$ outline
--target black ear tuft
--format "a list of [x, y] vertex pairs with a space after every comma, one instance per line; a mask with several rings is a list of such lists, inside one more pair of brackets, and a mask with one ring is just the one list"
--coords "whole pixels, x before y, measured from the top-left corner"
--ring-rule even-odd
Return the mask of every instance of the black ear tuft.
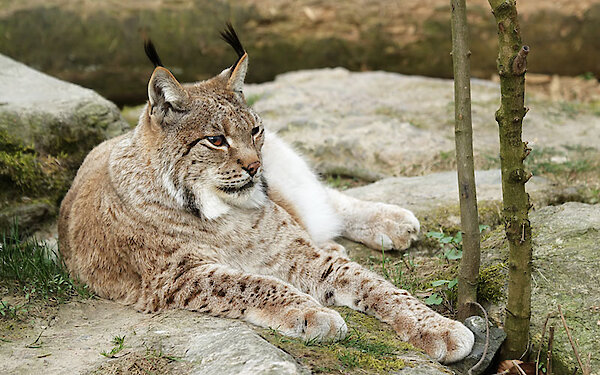
[[226, 30], [222, 31], [220, 34], [223, 40], [224, 40], [234, 49], [238, 56], [238, 60], [236, 62], [233, 66], [236, 66], [242, 56], [246, 53], [244, 48], [241, 43], [231, 23], [227, 21], [226, 26]]
[[154, 45], [150, 39], [145, 39], [144, 42], [144, 49], [146, 54], [149, 59], [154, 65], [154, 67], [162, 67], [163, 65]]

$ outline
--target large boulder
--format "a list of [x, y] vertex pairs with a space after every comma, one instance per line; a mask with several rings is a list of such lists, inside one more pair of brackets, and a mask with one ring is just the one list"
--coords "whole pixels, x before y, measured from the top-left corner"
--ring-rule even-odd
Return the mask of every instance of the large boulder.
[[95, 145], [124, 131], [130, 126], [123, 120], [117, 107], [91, 90], [47, 76], [7, 57], [0, 55], [0, 104], [0, 230], [5, 230], [17, 218], [20, 229], [32, 231], [42, 222], [56, 214], [57, 205], [66, 192], [77, 169], [85, 156]]
[[[279, 76], [275, 81], [257, 85], [249, 85], [245, 90], [248, 99], [270, 127], [307, 156], [319, 172], [335, 173], [374, 181], [383, 176], [413, 176], [454, 169], [454, 119], [453, 84], [451, 80], [428, 78], [384, 72], [366, 72], [356, 73], [340, 68], [287, 73]], [[527, 103], [530, 109], [524, 121], [524, 138], [533, 149], [530, 161], [547, 162], [545, 158], [555, 157], [558, 164], [571, 161], [568, 151], [597, 156], [600, 152], [597, 140], [600, 136], [600, 113], [592, 106], [576, 107], [575, 102], [567, 105], [538, 98]], [[499, 167], [499, 146], [497, 125], [494, 116], [500, 101], [499, 85], [488, 81], [472, 80], [474, 147], [476, 168]], [[565, 137], [565, 129], [569, 129], [569, 134]]]
[[[553, 313], [549, 323], [555, 326], [553, 357], [555, 374], [572, 374], [578, 366], [570, 344], [558, 315], [557, 305], [561, 305], [564, 316], [574, 339], [578, 344], [583, 361], [587, 361], [587, 355], [591, 353], [592, 374], [599, 375], [600, 365], [600, 286], [600, 204], [591, 205], [582, 203], [571, 202], [558, 206], [548, 206], [530, 213], [533, 240], [532, 332], [536, 334], [534, 338], [537, 347], [541, 338], [542, 327], [548, 313]], [[506, 263], [508, 258], [508, 246], [503, 231], [499, 229], [488, 236], [482, 243], [482, 261], [484, 265]], [[497, 318], [502, 319], [503, 310], [501, 305], [500, 314]]]

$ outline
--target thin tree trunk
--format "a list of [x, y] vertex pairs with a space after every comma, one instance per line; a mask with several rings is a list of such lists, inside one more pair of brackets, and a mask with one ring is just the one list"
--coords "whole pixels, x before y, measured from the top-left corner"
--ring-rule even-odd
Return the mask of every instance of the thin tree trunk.
[[470, 83], [470, 57], [468, 31], [465, 0], [451, 0], [452, 14], [451, 20], [452, 30], [452, 50], [454, 74], [455, 122], [455, 137], [458, 179], [460, 198], [461, 226], [463, 234], [463, 253], [459, 271], [458, 296], [458, 316], [461, 321], [478, 312], [473, 302], [477, 302], [477, 280], [480, 264], [480, 238], [473, 159]]
[[528, 348], [531, 308], [531, 271], [532, 253], [531, 230], [528, 214], [530, 206], [529, 197], [525, 190], [525, 184], [531, 176], [524, 168], [523, 161], [530, 151], [526, 143], [522, 143], [522, 121], [527, 111], [524, 104], [526, 57], [530, 49], [522, 44], [517, 16], [516, 0], [489, 0], [498, 28], [499, 53], [497, 62], [501, 87], [501, 105], [496, 114], [496, 119], [499, 125], [501, 165], [505, 231], [509, 246], [508, 297], [506, 310], [505, 327], [507, 338], [502, 349], [502, 357], [510, 359], [519, 358]]

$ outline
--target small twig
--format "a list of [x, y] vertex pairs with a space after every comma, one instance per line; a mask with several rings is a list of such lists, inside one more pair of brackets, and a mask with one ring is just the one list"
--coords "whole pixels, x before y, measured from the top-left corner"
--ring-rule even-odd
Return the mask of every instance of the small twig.
[[559, 304], [558, 306], [558, 310], [564, 327], [567, 334], [567, 336], [572, 347], [576, 358], [580, 367], [583, 371], [585, 371], [579, 354], [577, 348], [574, 343], [570, 332], [567, 325], [563, 314], [561, 309], [561, 305]]
[[528, 375], [525, 372], [519, 365], [515, 360], [512, 360], [513, 365], [516, 367], [521, 375]]
[[44, 358], [49, 356], [53, 353], [45, 353], [47, 354], [42, 354], [37, 356], [37, 358]]
[[589, 374], [591, 373], [591, 353], [592, 352], [588, 353], [588, 357], [586, 365], [586, 373]]
[[524, 74], [526, 70], [527, 56], [529, 52], [530, 51], [529, 46], [525, 45], [526, 46], [523, 46], [514, 59], [512, 66], [513, 73], [516, 75], [520, 75]]
[[548, 349], [547, 354], [546, 371], [546, 375], [552, 375], [552, 352], [553, 348], [554, 330], [554, 325], [551, 325], [549, 329]]
[[46, 326], [45, 328], [43, 328], [39, 335], [37, 337], [35, 341], [28, 345], [26, 345], [26, 348], [38, 348], [41, 346], [39, 345], [35, 345], [40, 339], [43, 333], [47, 328]]
[[546, 329], [547, 324], [551, 315], [551, 313], [548, 313], [546, 317], [545, 321], [543, 325], [542, 336], [540, 340], [540, 344], [536, 359], [535, 366], [536, 369], [539, 369], [539, 364], [540, 356], [542, 349], [542, 344], [545, 337]]
[[468, 370], [468, 375], [472, 375], [472, 372], [479, 368], [485, 359], [487, 355], [488, 350], [489, 346], [489, 324], [488, 316], [486, 311], [479, 303], [472, 301], [468, 302], [478, 307], [483, 312], [486, 326], [486, 339], [482, 355], [478, 362], [472, 367]]

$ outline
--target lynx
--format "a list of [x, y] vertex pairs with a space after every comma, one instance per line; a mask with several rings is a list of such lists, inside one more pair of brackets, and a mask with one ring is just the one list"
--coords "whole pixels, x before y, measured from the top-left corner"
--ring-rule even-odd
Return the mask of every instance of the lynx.
[[61, 206], [59, 221], [60, 250], [71, 274], [84, 282], [99, 296], [131, 305], [142, 311], [151, 312], [173, 308], [187, 309], [222, 317], [238, 318], [259, 326], [274, 328], [283, 334], [308, 340], [338, 340], [347, 334], [347, 326], [339, 313], [325, 306], [345, 306], [372, 315], [393, 327], [400, 338], [423, 349], [436, 360], [446, 363], [460, 360], [472, 350], [474, 335], [462, 324], [437, 314], [407, 292], [396, 287], [378, 275], [349, 260], [343, 248], [331, 240], [340, 235], [378, 249], [406, 249], [419, 233], [419, 222], [411, 212], [398, 206], [359, 200], [323, 186], [302, 158], [273, 133], [266, 130], [259, 116], [246, 104], [242, 89], [248, 66], [248, 56], [231, 25], [221, 35], [237, 51], [238, 59], [232, 66], [207, 81], [182, 85], [163, 67], [152, 45], [147, 45], [147, 53], [156, 66], [148, 85], [148, 101], [134, 130], [99, 145], [87, 156]]

